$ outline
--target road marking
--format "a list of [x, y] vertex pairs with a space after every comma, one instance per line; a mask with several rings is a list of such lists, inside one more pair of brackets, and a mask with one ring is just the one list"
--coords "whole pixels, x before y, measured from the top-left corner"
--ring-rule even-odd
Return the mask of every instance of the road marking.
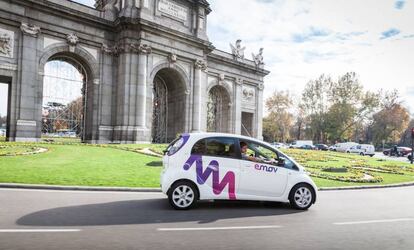
[[80, 229], [0, 229], [0, 233], [49, 233], [70, 232], [78, 232], [83, 231]]
[[335, 225], [349, 225], [364, 224], [381, 223], [388, 223], [399, 222], [414, 221], [414, 218], [399, 218], [397, 219], [393, 219], [375, 220], [360, 221], [346, 222], [340, 222], [332, 223]]
[[198, 231], [217, 230], [235, 230], [254, 229], [267, 229], [280, 228], [283, 226], [274, 225], [271, 225], [267, 226], [249, 226], [229, 227], [204, 227], [184, 228], [159, 228], [156, 230], [161, 231]]

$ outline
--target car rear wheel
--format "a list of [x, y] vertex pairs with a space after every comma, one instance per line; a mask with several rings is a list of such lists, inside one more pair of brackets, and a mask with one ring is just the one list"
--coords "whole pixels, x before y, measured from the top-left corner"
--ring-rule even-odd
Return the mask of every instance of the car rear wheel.
[[315, 199], [315, 193], [311, 187], [308, 184], [302, 183], [293, 187], [290, 193], [289, 200], [292, 207], [296, 209], [305, 210], [309, 208], [313, 203]]
[[360, 155], [363, 156], [364, 156], [364, 153], [361, 152]]
[[185, 210], [190, 208], [194, 206], [197, 201], [199, 196], [198, 191], [194, 184], [190, 182], [186, 181], [179, 181], [172, 186], [168, 194], [169, 201], [170, 203], [173, 207], [174, 208], [178, 210]]

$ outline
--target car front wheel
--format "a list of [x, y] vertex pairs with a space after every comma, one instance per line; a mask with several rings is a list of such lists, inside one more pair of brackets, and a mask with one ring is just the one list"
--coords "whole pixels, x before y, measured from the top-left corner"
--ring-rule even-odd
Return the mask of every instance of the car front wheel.
[[295, 186], [291, 189], [289, 200], [292, 207], [296, 209], [305, 210], [309, 208], [313, 203], [315, 199], [315, 194], [313, 190], [308, 184], [303, 183]]
[[197, 201], [198, 197], [198, 191], [193, 183], [186, 181], [179, 181], [172, 186], [168, 194], [169, 201], [173, 208], [177, 209], [178, 210], [185, 210], [190, 208], [194, 206]]

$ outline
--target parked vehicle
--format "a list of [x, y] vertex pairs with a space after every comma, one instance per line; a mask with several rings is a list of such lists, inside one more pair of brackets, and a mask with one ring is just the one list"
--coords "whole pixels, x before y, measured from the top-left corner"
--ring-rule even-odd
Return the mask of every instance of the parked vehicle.
[[326, 144], [316, 144], [315, 146], [317, 150], [327, 151], [329, 148]]
[[339, 143], [335, 144], [335, 146], [333, 150], [333, 151], [342, 152], [347, 152], [351, 147], [359, 145], [358, 143], [352, 142], [346, 142], [342, 143]]
[[375, 147], [371, 144], [361, 144], [359, 145], [353, 146], [347, 150], [347, 153], [354, 153], [358, 154], [362, 156], [367, 155], [371, 156], [371, 157], [375, 155]]
[[163, 168], [161, 176], [161, 182], [162, 192], [167, 195], [170, 203], [176, 210], [190, 209], [199, 200], [251, 200], [288, 202], [296, 209], [307, 209], [316, 201], [317, 187], [301, 165], [267, 143], [252, 138], [239, 135], [216, 133], [192, 133], [190, 134], [183, 134], [169, 145], [163, 158]]
[[397, 147], [397, 152], [395, 152], [394, 148], [387, 149], [383, 151], [383, 154], [388, 156], [398, 156], [396, 157], [407, 156], [409, 154], [411, 154], [412, 149], [408, 147]]
[[271, 143], [272, 146], [278, 149], [284, 148], [288, 148], [288, 146], [284, 143], [275, 142]]
[[334, 145], [329, 146], [328, 150], [332, 151], [336, 151], [336, 147], [337, 145], [336, 144]]
[[317, 148], [315, 146], [311, 145], [303, 145], [299, 147], [299, 149], [312, 150], [316, 150]]
[[312, 145], [313, 147], [313, 141], [309, 140], [299, 140], [295, 141], [288, 147], [293, 148], [299, 148], [304, 145]]
[[0, 129], [0, 136], [6, 136], [6, 130], [4, 129]]

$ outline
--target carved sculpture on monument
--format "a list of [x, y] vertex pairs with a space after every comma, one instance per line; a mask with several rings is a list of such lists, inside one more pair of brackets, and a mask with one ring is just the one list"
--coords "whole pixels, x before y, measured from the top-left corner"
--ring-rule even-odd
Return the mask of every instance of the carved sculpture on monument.
[[33, 25], [28, 24], [26, 23], [22, 23], [20, 27], [23, 34], [29, 35], [34, 37], [38, 37], [37, 36], [40, 31], [40, 27]]
[[200, 69], [205, 72], [207, 71], [207, 63], [203, 60], [201, 60], [197, 59], [195, 63], [195, 67], [196, 69]]
[[0, 33], [0, 56], [4, 56], [11, 57], [12, 55], [11, 39], [12, 39], [10, 35], [5, 33], [4, 34]]
[[265, 49], [261, 48], [260, 47], [259, 53], [256, 55], [252, 53], [252, 57], [254, 62], [255, 62], [256, 66], [259, 66], [264, 65], [263, 50]]
[[75, 50], [76, 45], [79, 41], [79, 39], [75, 33], [71, 33], [66, 36], [67, 42], [69, 45], [69, 50], [72, 52], [76, 51]]
[[249, 101], [253, 99], [255, 93], [253, 89], [249, 88], [243, 88], [243, 95], [244, 99]]
[[79, 39], [76, 34], [72, 33], [70, 34], [68, 34], [66, 38], [69, 45], [73, 46], [77, 46], [76, 45], [79, 41]]
[[168, 59], [170, 63], [175, 63], [177, 60], [177, 55], [173, 53], [171, 53], [168, 55]]
[[244, 59], [244, 52], [246, 47], [241, 47], [241, 44], [242, 40], [238, 39], [235, 44], [235, 46], [232, 44], [230, 44], [230, 45], [232, 52], [233, 55], [236, 60], [243, 59]]
[[152, 53], [152, 49], [150, 45], [146, 44], [140, 44], [139, 47], [139, 52], [143, 54], [150, 54]]

